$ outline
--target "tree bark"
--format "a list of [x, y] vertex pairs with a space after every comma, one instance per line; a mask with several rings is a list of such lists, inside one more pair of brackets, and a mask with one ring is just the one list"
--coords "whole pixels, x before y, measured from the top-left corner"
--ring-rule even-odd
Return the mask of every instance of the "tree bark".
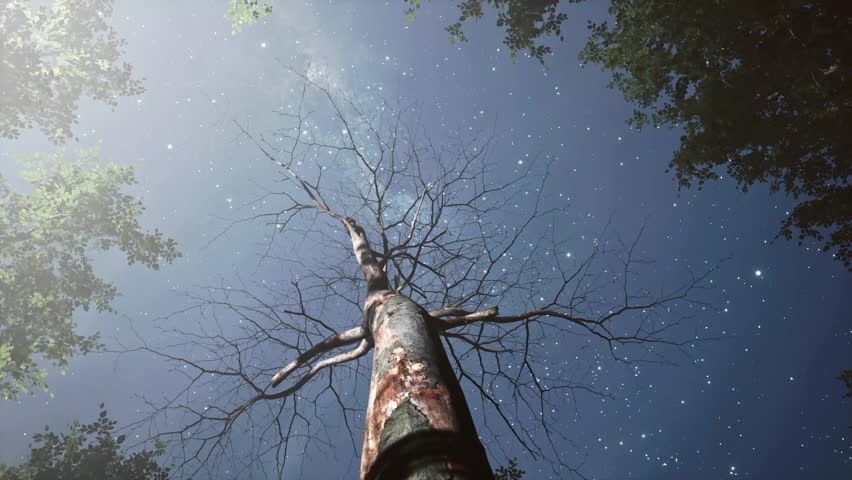
[[365, 318], [374, 342], [374, 358], [361, 465], [361, 480], [493, 479], [493, 475], [484, 449], [479, 439], [461, 388], [449, 362], [438, 333], [426, 311], [407, 297], [390, 289], [370, 292], [365, 303]]
[[444, 350], [439, 334], [427, 312], [409, 298], [391, 289], [385, 270], [371, 247], [365, 231], [354, 219], [337, 215], [329, 211], [347, 228], [355, 255], [368, 286], [364, 309], [365, 326], [374, 345], [374, 357], [361, 464], [361, 480], [491, 480], [493, 476], [485, 451], [479, 439], [462, 391]]

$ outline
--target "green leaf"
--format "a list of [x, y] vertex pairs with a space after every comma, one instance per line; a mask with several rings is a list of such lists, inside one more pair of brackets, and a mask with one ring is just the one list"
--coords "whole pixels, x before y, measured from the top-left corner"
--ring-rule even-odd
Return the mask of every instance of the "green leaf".
[[0, 273], [0, 315], [4, 323], [0, 339], [0, 394], [5, 398], [14, 398], [39, 390], [48, 391], [46, 365], [60, 366], [60, 374], [65, 375], [69, 358], [101, 348], [97, 335], [83, 336], [76, 334], [73, 316], [78, 309], [86, 310], [93, 306], [99, 311], [111, 311], [111, 302], [119, 293], [115, 287], [97, 276], [90, 253], [97, 247], [120, 250], [130, 263], [141, 263], [150, 268], [158, 268], [163, 261], [169, 263], [179, 256], [174, 240], [164, 237], [159, 231], [144, 231], [138, 221], [144, 207], [140, 201], [122, 191], [124, 187], [135, 184], [133, 169], [99, 162], [99, 147], [75, 150], [76, 161], [66, 162], [63, 152], [30, 154], [21, 158], [27, 167], [22, 175], [32, 184], [26, 193], [17, 193], [0, 175], [0, 261], [5, 266]]

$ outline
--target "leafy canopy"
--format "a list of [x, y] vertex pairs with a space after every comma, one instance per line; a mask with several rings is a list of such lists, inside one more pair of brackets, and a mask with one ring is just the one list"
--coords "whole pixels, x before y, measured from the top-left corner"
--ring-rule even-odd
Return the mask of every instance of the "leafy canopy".
[[102, 410], [97, 420], [90, 424], [84, 425], [76, 421], [71, 425], [68, 433], [56, 434], [45, 427], [45, 431], [34, 435], [29, 459], [19, 466], [11, 467], [0, 464], [0, 480], [50, 480], [54, 479], [71, 480], [167, 480], [169, 470], [158, 465], [154, 459], [162, 453], [162, 445], [153, 451], [144, 451], [128, 454], [121, 446], [126, 439], [124, 435], [114, 437], [115, 421], [109, 419], [106, 410]]
[[583, 61], [597, 63], [614, 75], [611, 84], [637, 107], [631, 125], [681, 125], [684, 132], [670, 165], [681, 187], [701, 186], [708, 180], [720, 179], [719, 170], [725, 170], [744, 191], [756, 183], [768, 183], [772, 192], [781, 191], [799, 201], [783, 222], [779, 236], [822, 241], [824, 250], [836, 252], [836, 258], [850, 268], [850, 243], [852, 239], [852, 193], [849, 183], [852, 172], [852, 137], [847, 133], [852, 117], [852, 4], [843, 0], [816, 1], [790, 0], [775, 2], [732, 0], [703, 0], [690, 3], [689, 9], [676, 0], [612, 1], [610, 12], [616, 21], [590, 24], [591, 36], [580, 57]]
[[89, 97], [113, 107], [117, 104], [117, 97], [140, 94], [143, 89], [140, 81], [131, 77], [132, 67], [120, 59], [125, 43], [107, 23], [112, 11], [112, 0], [56, 0], [51, 8], [32, 8], [26, 0], [3, 0], [4, 5], [0, 11], [0, 138], [17, 138], [22, 130], [36, 126], [54, 142], [60, 143], [73, 136], [71, 127], [77, 123], [77, 110], [80, 97]]
[[242, 27], [256, 23], [258, 19], [272, 12], [272, 7], [269, 3], [258, 0], [229, 0], [229, 8], [225, 15], [226, 19], [231, 21], [233, 34], [241, 31]]
[[[468, 39], [463, 30], [464, 24], [472, 20], [480, 20], [485, 16], [487, 7], [496, 13], [496, 26], [505, 30], [504, 44], [508, 47], [512, 57], [517, 56], [518, 52], [525, 51], [532, 57], [543, 62], [544, 56], [551, 53], [551, 46], [541, 44], [543, 39], [552, 36], [562, 40], [561, 24], [568, 18], [566, 14], [558, 10], [560, 0], [464, 0], [458, 3], [459, 17], [455, 23], [449, 25], [444, 29], [449, 33], [451, 42], [466, 42]], [[420, 8], [421, 0], [404, 0], [411, 5], [405, 12], [410, 21], [414, 19], [416, 9]], [[578, 3], [584, 0], [566, 0], [566, 3]]]
[[94, 274], [90, 252], [117, 249], [124, 254], [129, 265], [138, 262], [156, 270], [162, 262], [171, 262], [179, 255], [175, 241], [156, 231], [144, 232], [137, 220], [143, 211], [142, 202], [122, 192], [121, 188], [135, 183], [133, 169], [112, 164], [101, 167], [97, 159], [99, 148], [77, 150], [77, 161], [62, 162], [62, 153], [31, 155], [24, 177], [33, 187], [27, 194], [14, 192], [7, 181], [0, 175], [0, 397], [15, 398], [36, 388], [47, 390], [46, 371], [39, 362], [65, 368], [70, 356], [99, 348], [98, 335], [84, 336], [76, 334], [72, 314], [77, 308], [111, 311], [110, 303], [118, 294], [116, 288]]

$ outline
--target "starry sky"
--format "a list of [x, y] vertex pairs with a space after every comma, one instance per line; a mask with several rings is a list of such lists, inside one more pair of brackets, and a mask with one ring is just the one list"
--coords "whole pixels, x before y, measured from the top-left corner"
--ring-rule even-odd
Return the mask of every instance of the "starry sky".
[[[226, 2], [117, 1], [111, 24], [128, 41], [126, 57], [147, 88], [142, 96], [121, 99], [114, 112], [95, 102], [82, 101], [77, 135], [85, 147], [101, 141], [103, 158], [137, 167], [139, 185], [134, 188], [147, 204], [144, 222], [177, 238], [185, 257], [158, 272], [126, 266], [117, 255], [98, 258], [98, 271], [124, 294], [114, 305], [123, 315], [79, 314], [81, 332], [100, 331], [110, 342], [129, 340], [128, 321], [152, 335], [145, 322], [178, 310], [183, 300], [174, 293], [245, 274], [275, 282], [276, 267], [257, 268], [268, 227], [244, 223], [217, 237], [233, 220], [248, 216], [260, 183], [271, 176], [272, 168], [251, 145], [241, 140], [233, 120], [258, 130], [274, 128], [270, 107], [293, 101], [291, 77], [281, 65], [320, 65], [345, 91], [355, 95], [401, 95], [421, 105], [424, 128], [440, 143], [452, 129], [489, 130], [498, 144], [492, 162], [509, 176], [532, 157], [552, 159], [549, 190], [565, 199], [570, 220], [564, 239], [578, 256], [590, 248], [590, 240], [612, 217], [614, 228], [630, 236], [644, 223], [643, 256], [657, 260], [643, 280], [654, 286], [671, 281], [672, 272], [709, 265], [729, 257], [713, 276], [715, 312], [699, 312], [692, 320], [701, 335], [718, 339], [692, 348], [689, 357], [673, 355], [674, 366], [627, 368], [607, 362], [602, 352], [588, 352], [595, 386], [613, 393], [613, 399], [579, 398], [560, 429], [571, 441], [562, 446], [587, 477], [600, 479], [847, 478], [852, 474], [852, 410], [837, 376], [841, 368], [852, 368], [852, 331], [848, 310], [852, 279], [842, 267], [812, 245], [797, 246], [774, 237], [790, 202], [760, 186], [742, 194], [726, 179], [698, 191], [679, 191], [666, 167], [679, 133], [665, 128], [635, 131], [623, 123], [633, 110], [617, 93], [606, 88], [607, 74], [576, 61], [588, 18], [602, 18], [606, 8], [601, 1], [570, 7], [563, 43], [555, 43], [545, 66], [522, 56], [512, 61], [490, 19], [467, 26], [469, 44], [451, 45], [443, 28], [458, 16], [451, 2], [426, 2], [414, 23], [405, 24], [403, 2], [281, 2], [267, 19], [234, 35], [224, 15]], [[150, 357], [102, 354], [73, 359], [68, 375], [49, 378], [56, 399], [41, 396], [0, 403], [0, 462], [15, 463], [26, 453], [29, 436], [47, 424], [59, 431], [73, 419], [93, 419], [101, 401], [121, 424], [135, 420], [141, 407], [137, 394], [159, 395], [178, 386], [160, 362]], [[351, 448], [341, 448], [332, 461], [290, 472], [296, 478], [353, 478], [358, 465]], [[18, 175], [14, 154], [53, 148], [35, 131], [16, 139], [0, 141], [0, 172], [9, 178]], [[505, 438], [501, 450], [517, 457], [528, 478], [558, 478], [548, 466], [537, 463]], [[579, 352], [554, 347], [549, 360], [554, 368], [570, 364]], [[340, 445], [351, 444], [341, 431]], [[491, 463], [506, 463], [499, 455]]]

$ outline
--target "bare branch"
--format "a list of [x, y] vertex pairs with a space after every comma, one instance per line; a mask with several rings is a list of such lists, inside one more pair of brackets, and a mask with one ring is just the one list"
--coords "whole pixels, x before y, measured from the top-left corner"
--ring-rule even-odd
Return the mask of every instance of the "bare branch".
[[367, 334], [366, 329], [362, 326], [358, 326], [344, 332], [329, 336], [321, 342], [314, 344], [311, 348], [304, 352], [273, 376], [270, 383], [274, 387], [278, 385], [292, 373], [299, 368], [306, 365], [316, 357], [337, 348], [364, 340]]
[[[241, 467], [238, 477], [282, 475], [291, 452], [330, 445], [328, 425], [346, 426], [357, 454], [355, 422], [364, 411], [357, 382], [369, 382], [369, 370], [361, 359], [374, 348], [372, 327], [362, 319], [356, 326], [344, 319], [368, 318], [390, 294], [412, 299], [439, 333], [467, 399], [479, 413], [477, 428], [485, 438], [510, 438], [533, 457], [550, 465], [554, 477], [581, 477], [582, 454], [573, 462], [564, 448], [573, 440], [558, 427], [577, 415], [576, 397], [612, 398], [591, 367], [604, 359], [620, 365], [671, 363], [665, 351], [684, 353], [701, 339], [685, 328], [695, 313], [715, 311], [705, 298], [714, 266], [673, 279], [677, 287], [656, 292], [642, 281], [642, 273], [655, 265], [640, 255], [644, 226], [627, 242], [610, 232], [609, 223], [597, 235], [569, 237], [576, 229], [562, 199], [548, 192], [550, 158], [542, 153], [511, 174], [495, 167], [497, 138], [464, 131], [432, 142], [423, 131], [418, 105], [403, 101], [353, 100], [307, 72], [292, 71], [300, 83], [290, 105], [273, 112], [281, 128], [264, 134], [253, 133], [235, 121], [241, 136], [270, 168], [269, 181], [244, 221], [257, 221], [270, 226], [259, 265], [275, 265], [275, 283], [227, 282], [187, 295], [189, 306], [177, 314], [200, 319], [195, 328], [177, 328], [170, 322], [158, 334], [164, 345], [142, 344], [124, 351], [155, 354], [186, 380], [186, 387], [156, 401], [145, 399], [151, 410], [138, 426], [147, 425], [153, 439], [172, 439], [179, 472], [191, 476], [202, 470], [217, 478], [215, 461], [230, 453]], [[551, 356], [554, 344], [577, 351], [576, 361], [553, 364]], [[491, 455], [500, 455], [505, 441], [488, 443]], [[583, 357], [592, 345], [601, 345], [600, 353]]]

